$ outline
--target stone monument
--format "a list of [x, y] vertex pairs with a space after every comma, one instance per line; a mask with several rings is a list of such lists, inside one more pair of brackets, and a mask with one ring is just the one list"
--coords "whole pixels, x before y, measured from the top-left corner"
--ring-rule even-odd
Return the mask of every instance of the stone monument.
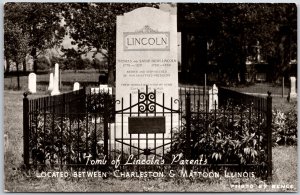
[[53, 73], [50, 73], [49, 82], [48, 91], [52, 91], [53, 89], [53, 81], [54, 77], [53, 79]]
[[[149, 7], [142, 7], [127, 13], [121, 16], [117, 16], [116, 65], [116, 100], [123, 100], [120, 104], [116, 104], [116, 111], [127, 108], [131, 105], [138, 103], [138, 90], [141, 92], [146, 92], [146, 86], [148, 86], [148, 92], [152, 92], [156, 89], [156, 102], [170, 109], [172, 101], [172, 109], [176, 109], [180, 106], [173, 101], [178, 98], [178, 75], [177, 22], [177, 16], [161, 10]], [[138, 134], [129, 134], [129, 129], [130, 123], [128, 114], [122, 114], [122, 119], [119, 114], [115, 116], [116, 124], [116, 135], [111, 135], [111, 137], [137, 138]], [[169, 137], [171, 128], [178, 124], [178, 118], [174, 114], [171, 120], [171, 115], [159, 117], [157, 113], [155, 121], [161, 123], [160, 117], [164, 117], [165, 133], [156, 134], [158, 139]], [[141, 139], [146, 139], [146, 136], [154, 136], [152, 132], [148, 134], [139, 134]], [[129, 118], [136, 117], [141, 117], [146, 114], [137, 115], [132, 113]], [[138, 106], [131, 109], [133, 113], [138, 111]], [[162, 108], [158, 106], [156, 111], [162, 113]], [[142, 119], [142, 123], [145, 124], [146, 120]], [[149, 125], [150, 131], [153, 126]], [[147, 145], [153, 148], [154, 146]]]
[[90, 91], [91, 94], [99, 94], [100, 92], [100, 88], [98, 87], [92, 87]]
[[290, 88], [288, 97], [289, 101], [290, 101], [297, 98], [296, 87], [296, 77], [290, 77], [290, 83], [291, 81], [290, 86]]
[[101, 85], [101, 83], [99, 87], [100, 93], [107, 93], [111, 95], [112, 95], [112, 87], [108, 87], [108, 85]]
[[59, 87], [59, 64], [56, 63], [55, 66], [54, 78], [53, 81], [54, 81], [53, 84], [53, 89], [51, 93], [52, 97], [54, 95], [58, 95], [60, 94]]
[[80, 84], [77, 82], [75, 82], [73, 86], [73, 91], [76, 91], [80, 89]]
[[[177, 19], [176, 15], [172, 15], [168, 12], [153, 8], [147, 7], [143, 7], [124, 14], [124, 16], [117, 16], [117, 34], [116, 67], [116, 100], [124, 98], [124, 107], [129, 105], [128, 99], [130, 92], [133, 96], [132, 103], [138, 100], [133, 98], [136, 97], [137, 90], [145, 91], [147, 85], [150, 92], [156, 89], [157, 95], [157, 99], [161, 98], [163, 92], [165, 95], [165, 99], [170, 100], [171, 96], [174, 99], [178, 99], [178, 82], [177, 39]], [[168, 101], [166, 107], [170, 106]]]

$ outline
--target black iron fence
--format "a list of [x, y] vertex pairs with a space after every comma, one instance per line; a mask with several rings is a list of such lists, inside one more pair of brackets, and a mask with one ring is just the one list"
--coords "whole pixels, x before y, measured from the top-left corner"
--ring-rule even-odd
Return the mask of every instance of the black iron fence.
[[[213, 107], [209, 104], [208, 88], [180, 88], [179, 93], [179, 108], [175, 111], [171, 109], [170, 117], [173, 117], [173, 112], [178, 114], [178, 123], [181, 127], [171, 131], [171, 140], [167, 151], [162, 151], [166, 165], [164, 169], [169, 166], [168, 157], [181, 154], [181, 159], [202, 160], [201, 164], [183, 166], [189, 171], [209, 170], [236, 171], [253, 171], [259, 175], [271, 177], [272, 171], [271, 137], [272, 99], [270, 95], [266, 98], [255, 97], [224, 89], [219, 87], [219, 106], [215, 103]], [[82, 166], [88, 164], [87, 161], [100, 162], [99, 159], [110, 158], [119, 154], [130, 154], [132, 148], [137, 148], [137, 156], [140, 150], [147, 160], [147, 155], [151, 154], [152, 148], [143, 149], [132, 143], [140, 138], [129, 137], [126, 143], [123, 136], [117, 138], [115, 116], [120, 116], [122, 121], [124, 114], [132, 115], [133, 104], [129, 110], [115, 110], [115, 101], [113, 95], [87, 92], [89, 90], [81, 89], [81, 90], [55, 96], [30, 99], [25, 94], [23, 99], [24, 119], [24, 125], [23, 129], [24, 137], [24, 163], [28, 166], [45, 166], [49, 165], [58, 166]], [[154, 101], [151, 95], [139, 104], [154, 104], [162, 109], [162, 116], [167, 116], [167, 108]], [[156, 134], [149, 141], [154, 142], [157, 148], [157, 142], [165, 141]], [[121, 140], [122, 147], [129, 143], [129, 150], [125, 151], [125, 147], [117, 148], [115, 144]], [[159, 113], [156, 109], [154, 113], [146, 114], [145, 117], [154, 116]], [[155, 156], [160, 157], [159, 150], [155, 149]], [[145, 134], [142, 139], [148, 139], [151, 134]], [[166, 143], [162, 143], [163, 147], [158, 149], [164, 149]], [[120, 125], [123, 133], [123, 124]], [[161, 167], [156, 165], [152, 168]], [[155, 93], [144, 94], [144, 95], [155, 94]]]
[[[241, 125], [242, 123], [250, 136], [251, 134], [251, 139], [257, 143], [255, 147], [250, 148], [250, 155], [255, 150], [259, 159], [257, 166], [264, 166], [269, 180], [272, 176], [272, 128], [271, 130], [272, 122], [272, 100], [271, 93], [267, 91], [268, 97], [261, 97], [240, 93], [235, 91], [220, 87], [219, 90], [219, 95], [220, 105], [225, 107], [229, 104], [232, 104], [231, 109], [233, 109], [233, 106], [239, 105], [239, 109], [241, 113], [240, 117]], [[238, 132], [243, 134], [246, 132], [242, 131]], [[248, 149], [245, 151], [248, 152]]]
[[[220, 105], [226, 105], [228, 102], [229, 101], [235, 105], [238, 105], [251, 106], [255, 109], [266, 112], [268, 111], [268, 106], [267, 108], [268, 102], [268, 98], [266, 97], [262, 97], [250, 95], [242, 93], [232, 90], [220, 87], [219, 90], [218, 97], [219, 95], [219, 101]], [[270, 96], [272, 94], [269, 94], [269, 98]]]
[[181, 105], [181, 108], [184, 112], [186, 100], [186, 95], [188, 94], [190, 95], [191, 105], [191, 109], [205, 109], [205, 107], [208, 102], [207, 102], [209, 99], [209, 91], [211, 88], [212, 87], [204, 86], [202, 87], [183, 87], [179, 88], [179, 97]]
[[65, 118], [71, 119], [78, 120], [82, 117], [80, 113], [84, 110], [86, 105], [85, 98], [86, 94], [85, 92], [85, 88], [76, 91], [62, 94], [54, 96], [50, 96], [42, 97], [35, 99], [29, 98], [27, 93], [24, 93], [23, 104], [23, 125], [24, 147], [24, 159], [25, 165], [29, 165], [31, 162], [35, 162], [40, 159], [45, 159], [49, 157], [45, 155], [45, 150], [54, 150], [57, 149], [53, 146], [50, 148], [44, 147], [42, 146], [46, 144], [51, 145], [51, 141], [57, 137], [54, 136], [57, 136], [54, 130], [57, 126], [60, 121], [62, 125]]
[[86, 95], [85, 88], [82, 88], [82, 89], [75, 91], [67, 93], [63, 93], [59, 95], [42, 97], [34, 99], [29, 98], [27, 93], [24, 94], [24, 99], [23, 105], [25, 110], [30, 113], [37, 112], [43, 112], [64, 113], [70, 113], [81, 112], [81, 110], [84, 110], [85, 104], [85, 97]]
[[218, 90], [218, 102], [213, 102], [212, 95], [208, 88], [203, 87], [181, 88], [179, 94], [181, 104], [182, 120], [182, 131], [176, 135], [176, 138], [172, 144], [173, 150], [183, 154], [185, 159], [190, 159], [199, 160], [206, 163], [199, 165], [186, 167], [192, 170], [210, 170], [242, 172], [246, 173], [255, 172], [255, 176], [260, 176], [270, 179], [272, 176], [272, 132], [271, 128], [272, 120], [272, 98], [270, 92], [267, 97], [260, 97], [249, 95], [219, 87]]

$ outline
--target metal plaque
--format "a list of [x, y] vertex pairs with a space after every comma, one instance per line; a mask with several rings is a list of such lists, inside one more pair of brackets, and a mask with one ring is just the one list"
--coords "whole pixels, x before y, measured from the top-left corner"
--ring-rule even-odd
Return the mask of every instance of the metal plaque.
[[130, 117], [128, 118], [129, 130], [129, 134], [135, 134], [154, 133], [165, 133], [165, 117], [163, 116], [150, 116], [145, 117]]

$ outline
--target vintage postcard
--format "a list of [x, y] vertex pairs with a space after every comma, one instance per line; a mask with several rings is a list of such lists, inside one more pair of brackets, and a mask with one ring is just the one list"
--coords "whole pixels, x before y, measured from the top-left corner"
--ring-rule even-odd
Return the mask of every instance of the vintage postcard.
[[3, 4], [4, 20], [4, 185], [5, 192], [297, 192], [297, 26], [297, 5], [293, 3], [106, 3], [95, 2], [69, 3], [8, 2]]

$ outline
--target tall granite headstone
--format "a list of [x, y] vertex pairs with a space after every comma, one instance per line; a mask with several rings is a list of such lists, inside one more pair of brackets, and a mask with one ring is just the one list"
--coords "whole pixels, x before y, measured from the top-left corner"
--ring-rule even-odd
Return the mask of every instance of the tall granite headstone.
[[176, 15], [172, 15], [168, 12], [162, 11], [158, 9], [147, 7], [142, 7], [134, 10], [121, 16], [117, 16], [117, 41], [116, 64], [116, 99], [124, 98], [124, 107], [129, 104], [128, 98], [130, 93], [132, 94], [136, 94], [138, 89], [144, 92], [147, 84], [150, 92], [156, 89], [159, 98], [164, 92], [166, 100], [170, 100], [171, 96], [174, 99], [178, 99], [178, 72], [177, 49], [177, 20]]
[[[131, 101], [132, 105], [138, 102], [138, 90], [144, 93], [148, 85], [148, 92], [152, 92], [156, 89], [156, 102], [162, 105], [163, 93], [166, 107], [171, 107], [171, 100], [178, 99], [178, 87], [177, 32], [177, 19], [176, 15], [172, 15], [168, 12], [153, 8], [147, 7], [142, 7], [126, 13], [122, 16], [117, 16], [117, 21], [116, 66], [116, 99], [120, 101], [123, 97], [123, 104], [116, 104], [116, 109], [120, 111], [121, 105], [125, 108], [129, 107], [130, 103], [129, 97], [132, 97]], [[123, 120], [124, 136], [128, 137], [128, 116], [123, 115]], [[170, 117], [166, 115], [166, 138], [170, 132]], [[117, 133], [119, 123], [121, 123], [121, 119], [116, 116]], [[179, 108], [177, 103], [172, 102], [173, 109]], [[138, 111], [136, 106], [132, 111]]]

